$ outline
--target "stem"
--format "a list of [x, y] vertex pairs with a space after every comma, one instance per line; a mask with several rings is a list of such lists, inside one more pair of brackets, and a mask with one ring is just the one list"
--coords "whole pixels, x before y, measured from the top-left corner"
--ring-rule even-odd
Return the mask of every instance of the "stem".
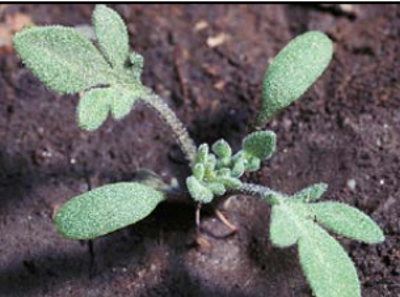
[[143, 96], [143, 101], [158, 112], [161, 117], [170, 127], [174, 134], [181, 149], [185, 155], [185, 157], [191, 165], [193, 164], [196, 156], [197, 148], [193, 140], [188, 133], [187, 130], [183, 124], [178, 118], [173, 110], [166, 104], [162, 98], [150, 90]]
[[282, 197], [287, 196], [283, 194], [273, 190], [267, 187], [255, 184], [249, 183], [243, 183], [241, 187], [237, 189], [233, 190], [241, 194], [250, 195], [248, 196], [253, 196], [266, 200], [272, 205], [276, 204], [280, 201], [275, 197]]

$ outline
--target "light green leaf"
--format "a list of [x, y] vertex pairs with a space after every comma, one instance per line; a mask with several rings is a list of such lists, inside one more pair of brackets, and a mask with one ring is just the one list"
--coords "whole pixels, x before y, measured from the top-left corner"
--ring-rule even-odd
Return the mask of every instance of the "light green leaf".
[[260, 132], [255, 132], [249, 135], [244, 139], [243, 144], [243, 150], [245, 154], [254, 157], [258, 158], [262, 160], [266, 159], [272, 156], [273, 152], [275, 151], [276, 145], [276, 136], [274, 132], [270, 131], [258, 131]]
[[305, 202], [308, 202], [318, 200], [326, 191], [328, 187], [328, 185], [324, 183], [317, 183], [302, 190], [298, 192], [293, 195], [293, 199], [298, 200]]
[[221, 139], [219, 140], [213, 144], [212, 149], [213, 151], [218, 157], [223, 158], [230, 158], [232, 154], [232, 150], [230, 146], [224, 139]]
[[371, 244], [382, 242], [384, 239], [384, 234], [378, 225], [368, 216], [357, 209], [346, 204], [335, 202], [323, 202], [310, 204], [308, 206], [318, 223], [332, 231], [340, 235], [348, 237], [352, 239]]
[[93, 131], [100, 127], [104, 122], [107, 119], [111, 104], [112, 104], [114, 92], [108, 88], [100, 88], [88, 91], [80, 100], [78, 104], [77, 111], [78, 125], [82, 128], [89, 131]]
[[256, 171], [260, 169], [261, 165], [261, 160], [259, 158], [255, 157], [250, 157], [245, 160], [245, 169], [248, 171]]
[[276, 112], [289, 105], [303, 94], [317, 79], [323, 72], [330, 62], [333, 54], [333, 46], [331, 41], [323, 32], [311, 31], [298, 36], [286, 45], [276, 57], [268, 68], [264, 77], [262, 93], [262, 106], [258, 118], [258, 126], [263, 126]]
[[150, 214], [160, 202], [165, 199], [164, 195], [160, 192], [144, 185], [136, 183], [128, 183], [124, 182], [105, 186], [98, 188], [78, 196], [70, 200], [63, 205], [57, 213], [55, 217], [55, 224], [59, 233], [66, 238], [79, 240], [86, 239], [92, 239], [112, 232], [130, 225], [144, 218]]
[[199, 202], [206, 203], [207, 203], [211, 202], [214, 196], [213, 195], [212, 191], [205, 186], [200, 182], [193, 176], [191, 176], [186, 179], [186, 184], [190, 194], [193, 199]]
[[224, 194], [225, 194], [226, 190], [225, 186], [221, 183], [216, 182], [212, 183], [207, 184], [207, 187], [214, 193], [212, 194], [220, 196]]
[[244, 174], [245, 170], [245, 160], [242, 158], [240, 158], [236, 160], [232, 169], [231, 176], [232, 174], [232, 177], [238, 178], [242, 176]]
[[201, 180], [204, 178], [205, 169], [204, 164], [200, 163], [198, 163], [194, 165], [192, 169], [193, 175], [194, 175], [196, 179]]
[[95, 86], [107, 84], [111, 69], [105, 60], [90, 41], [73, 29], [60, 26], [50, 26], [46, 27], [34, 27], [23, 30], [15, 35], [13, 42], [14, 48], [26, 66], [31, 69], [36, 76], [49, 88], [60, 93], [76, 93], [90, 88]]
[[130, 53], [129, 58], [131, 63], [131, 67], [134, 77], [138, 80], [140, 80], [143, 69], [144, 63], [144, 57], [141, 55], [135, 52], [131, 52], [133, 53]]
[[242, 182], [238, 179], [233, 177], [218, 177], [217, 180], [218, 182], [223, 184], [227, 189], [234, 189], [239, 188], [242, 186]]
[[311, 221], [303, 221], [303, 236], [299, 239], [298, 243], [300, 262], [305, 275], [315, 296], [320, 297], [359, 297], [361, 296], [359, 283], [356, 270], [351, 260], [339, 243], [326, 232]]
[[129, 36], [124, 22], [118, 14], [113, 10], [104, 5], [97, 5], [93, 13], [93, 24], [96, 36], [101, 50], [113, 67], [123, 67], [129, 56]]
[[114, 119], [119, 120], [127, 116], [130, 112], [136, 100], [140, 98], [139, 92], [136, 93], [131, 91], [125, 91], [121, 88], [112, 88], [113, 93], [112, 95], [113, 97], [111, 107], [111, 113]]
[[298, 225], [298, 219], [297, 215], [288, 205], [282, 204], [277, 204], [272, 206], [270, 229], [270, 237], [272, 244], [278, 247], [288, 247], [296, 243], [300, 236], [302, 235], [301, 230], [301, 226]]
[[205, 165], [208, 159], [209, 149], [209, 148], [208, 144], [203, 144], [199, 146], [198, 149], [196, 157], [196, 163], [203, 163]]

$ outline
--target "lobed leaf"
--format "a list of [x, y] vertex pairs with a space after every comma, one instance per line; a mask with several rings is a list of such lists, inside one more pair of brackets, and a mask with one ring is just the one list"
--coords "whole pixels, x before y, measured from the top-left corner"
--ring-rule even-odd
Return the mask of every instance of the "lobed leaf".
[[76, 93], [100, 85], [104, 85], [108, 83], [110, 76], [110, 68], [105, 60], [90, 41], [74, 29], [60, 26], [49, 26], [47, 27], [34, 27], [18, 32], [13, 39], [13, 44], [16, 51], [24, 63], [48, 88], [60, 93]]
[[130, 225], [148, 216], [165, 197], [163, 193], [141, 184], [124, 182], [105, 186], [98, 188], [78, 196], [70, 200], [63, 205], [57, 213], [55, 217], [55, 224], [59, 233], [66, 238], [79, 240], [86, 239], [92, 239], [112, 232]]
[[93, 13], [93, 25], [99, 46], [104, 55], [114, 68], [115, 67], [122, 68], [129, 57], [129, 38], [127, 30], [123, 20], [116, 12], [105, 5], [97, 5]]
[[257, 120], [259, 126], [263, 126], [276, 112], [289, 105], [301, 96], [313, 84], [326, 68], [330, 62], [333, 52], [333, 46], [331, 41], [324, 33], [316, 31], [310, 31], [299, 36], [294, 39], [282, 49], [268, 68], [264, 77], [262, 93], [262, 106]]
[[276, 136], [274, 132], [270, 131], [258, 131], [260, 132], [255, 132], [249, 135], [244, 139], [243, 144], [243, 150], [246, 154], [252, 156], [250, 157], [255, 157], [262, 160], [266, 159], [272, 156], [276, 148]]
[[308, 206], [318, 223], [332, 231], [340, 235], [369, 244], [378, 243], [384, 241], [384, 234], [378, 225], [368, 216], [357, 209], [346, 204], [335, 202], [323, 202], [310, 204]]
[[360, 286], [356, 270], [352, 261], [338, 242], [325, 231], [311, 221], [304, 220], [303, 223], [304, 232], [298, 243], [300, 262], [305, 275], [315, 296], [320, 297], [361, 297]]
[[298, 192], [293, 195], [293, 199], [305, 202], [308, 202], [318, 200], [326, 191], [328, 187], [328, 185], [324, 183], [319, 183], [312, 185]]
[[194, 176], [191, 176], [186, 179], [186, 184], [190, 194], [193, 199], [199, 202], [204, 203], [208, 203], [212, 201], [213, 197], [213, 192], [196, 179]]
[[89, 91], [83, 95], [78, 104], [77, 111], [77, 116], [78, 124], [81, 128], [89, 131], [93, 131], [100, 127], [104, 123], [108, 116], [111, 104], [113, 103], [114, 94], [112, 90], [108, 88], [97, 88]]

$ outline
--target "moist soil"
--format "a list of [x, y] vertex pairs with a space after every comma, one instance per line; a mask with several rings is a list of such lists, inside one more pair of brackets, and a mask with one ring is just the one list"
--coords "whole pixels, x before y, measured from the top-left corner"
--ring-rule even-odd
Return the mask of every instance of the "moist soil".
[[[176, 112], [198, 144], [224, 138], [238, 148], [256, 115], [260, 99], [260, 82], [267, 64], [291, 38], [307, 30], [323, 30], [336, 44], [333, 62], [318, 82], [297, 102], [276, 116], [266, 127], [276, 132], [278, 139], [277, 151], [260, 172], [246, 175], [245, 180], [262, 184], [287, 193], [292, 193], [316, 182], [326, 182], [330, 187], [325, 199], [349, 203], [372, 216], [385, 232], [386, 242], [370, 246], [339, 238], [355, 262], [362, 285], [362, 296], [400, 296], [400, 238], [399, 233], [400, 201], [400, 7], [396, 5], [354, 5], [346, 8], [314, 5], [145, 5], [119, 4], [113, 6], [127, 22], [133, 48], [145, 56], [144, 83], [159, 92]], [[158, 173], [168, 182], [175, 177], [180, 180], [188, 174], [188, 168], [168, 128], [153, 111], [139, 104], [129, 117], [119, 122], [110, 120], [97, 132], [87, 133], [77, 127], [75, 116], [77, 96], [60, 96], [46, 89], [21, 63], [7, 43], [0, 48], [0, 296], [42, 297], [71, 296], [208, 296], [252, 297], [261, 296], [312, 296], [300, 268], [296, 248], [279, 249], [271, 246], [268, 236], [269, 206], [264, 202], [247, 196], [234, 196], [218, 206], [238, 228], [237, 234], [226, 238], [227, 229], [215, 216], [211, 208], [204, 210], [202, 221], [203, 236], [211, 246], [199, 248], [192, 245], [195, 236], [194, 207], [177, 203], [164, 203], [149, 217], [135, 225], [93, 241], [92, 247], [86, 242], [64, 240], [57, 234], [52, 223], [52, 214], [61, 204], [79, 193], [112, 182], [133, 180], [138, 169], [147, 168]], [[23, 14], [39, 25], [58, 24], [81, 27], [89, 25], [93, 5], [0, 5], [0, 26], [5, 26], [7, 16]]]

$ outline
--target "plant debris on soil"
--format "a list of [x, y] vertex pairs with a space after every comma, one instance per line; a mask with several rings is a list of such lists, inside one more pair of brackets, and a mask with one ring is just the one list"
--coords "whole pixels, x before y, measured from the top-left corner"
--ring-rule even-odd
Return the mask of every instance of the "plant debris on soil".
[[[330, 199], [352, 204], [371, 216], [385, 231], [386, 241], [380, 245], [370, 246], [341, 239], [356, 264], [362, 285], [363, 297], [400, 297], [400, 5], [352, 5], [350, 12], [340, 7], [309, 5], [156, 5], [118, 4], [113, 6], [127, 21], [132, 48], [145, 56], [144, 82], [158, 92], [177, 113], [199, 144], [223, 138], [238, 146], [255, 117], [260, 98], [260, 85], [266, 66], [282, 47], [297, 34], [313, 29], [325, 31], [335, 43], [334, 61], [322, 77], [300, 100], [274, 118], [268, 125], [278, 136], [278, 152], [266, 163], [263, 171], [247, 175], [246, 180], [260, 183], [289, 194], [316, 182], [328, 182]], [[296, 250], [272, 248], [268, 238], [269, 208], [264, 202], [245, 196], [232, 197], [219, 206], [239, 230], [236, 235], [224, 238], [227, 231], [210, 210], [204, 212], [202, 226], [205, 239], [211, 244], [208, 248], [196, 249], [191, 244], [195, 235], [194, 207], [165, 202], [148, 218], [136, 225], [88, 243], [65, 240], [56, 233], [51, 219], [56, 208], [70, 198], [89, 189], [111, 182], [133, 180], [138, 169], [147, 168], [159, 173], [168, 181], [175, 177], [181, 179], [188, 174], [188, 169], [173, 139], [155, 113], [143, 106], [137, 106], [130, 116], [121, 122], [110, 121], [97, 132], [89, 133], [79, 130], [75, 118], [76, 96], [58, 96], [47, 90], [21, 63], [8, 43], [0, 45], [0, 235], [0, 297], [111, 296], [228, 296], [232, 297], [259, 296], [312, 296], [298, 263]], [[14, 22], [32, 22], [37, 25], [60, 24], [71, 26], [89, 25], [93, 5], [44, 5], [0, 5], [0, 34], [15, 32]]]

